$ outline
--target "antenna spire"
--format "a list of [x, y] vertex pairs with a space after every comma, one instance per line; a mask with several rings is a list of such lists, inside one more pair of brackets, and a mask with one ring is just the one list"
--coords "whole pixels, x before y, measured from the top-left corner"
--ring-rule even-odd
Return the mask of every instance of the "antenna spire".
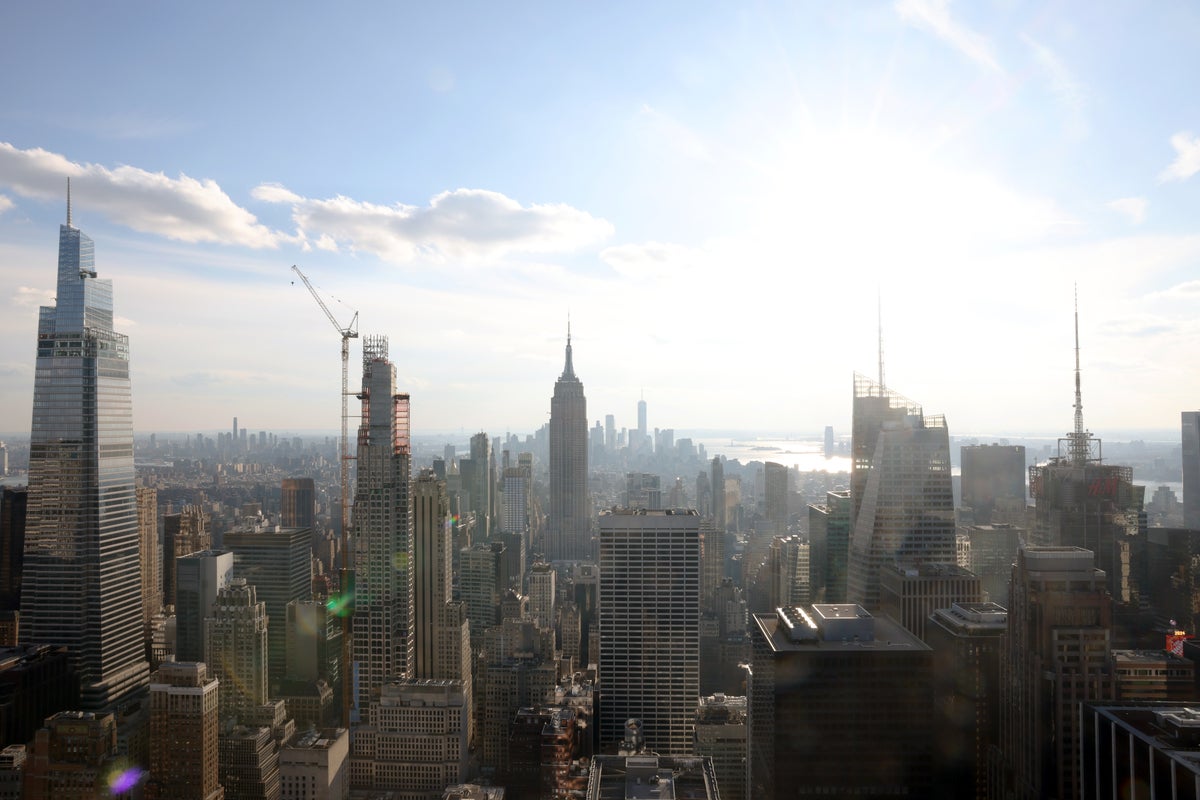
[[68, 227], [72, 227], [72, 219], [71, 196], [70, 177], [68, 176], [66, 180], [67, 182], [67, 216], [66, 223]]
[[1078, 312], [1078, 292], [1076, 283], [1074, 290], [1074, 324], [1075, 346], [1075, 392], [1074, 415], [1074, 428], [1071, 437], [1070, 457], [1075, 464], [1082, 464], [1086, 462], [1088, 454], [1088, 435], [1083, 426], [1081, 391], [1081, 379]]
[[881, 392], [885, 387], [884, 354], [882, 327], [882, 315], [881, 292], [877, 296], [877, 315], [878, 337], [878, 381]]

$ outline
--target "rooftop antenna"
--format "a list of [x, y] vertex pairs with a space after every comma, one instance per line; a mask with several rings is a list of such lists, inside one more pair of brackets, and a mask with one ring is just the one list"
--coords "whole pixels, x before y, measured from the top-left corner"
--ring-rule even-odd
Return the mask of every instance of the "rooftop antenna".
[[881, 392], [885, 387], [884, 354], [882, 328], [881, 293], [877, 295], [877, 315], [878, 337], [878, 365], [879, 385]]
[[67, 179], [67, 218], [66, 223], [68, 227], [72, 227], [71, 191], [70, 182], [70, 178], [68, 175]]
[[1079, 465], [1084, 464], [1088, 457], [1088, 435], [1083, 426], [1081, 391], [1081, 377], [1078, 314], [1078, 292], [1076, 283], [1074, 290], [1075, 375], [1074, 429], [1071, 435], [1070, 456], [1073, 463]]

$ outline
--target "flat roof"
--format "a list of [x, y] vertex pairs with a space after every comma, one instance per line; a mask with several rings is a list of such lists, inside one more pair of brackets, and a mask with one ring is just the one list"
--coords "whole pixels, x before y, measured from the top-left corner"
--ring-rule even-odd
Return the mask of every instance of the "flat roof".
[[781, 628], [776, 614], [752, 614], [753, 622], [775, 653], [803, 653], [826, 652], [861, 653], [907, 651], [911, 652], [932, 651], [929, 646], [897, 623], [884, 616], [874, 617], [874, 639], [869, 641], [850, 641], [818, 639], [804, 642], [793, 642]]

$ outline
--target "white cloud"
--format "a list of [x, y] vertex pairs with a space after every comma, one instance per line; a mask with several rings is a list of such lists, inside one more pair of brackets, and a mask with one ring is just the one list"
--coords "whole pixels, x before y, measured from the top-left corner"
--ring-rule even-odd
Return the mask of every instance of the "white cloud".
[[1190, 132], [1184, 131], [1177, 133], [1171, 137], [1170, 142], [1176, 152], [1176, 159], [1165, 169], [1159, 174], [1159, 181], [1185, 180], [1200, 171], [1200, 136], [1193, 136]]
[[274, 248], [285, 236], [259, 223], [253, 214], [233, 202], [212, 179], [198, 180], [183, 174], [176, 178], [125, 165], [110, 169], [100, 165], [74, 162], [61, 155], [38, 148], [22, 150], [0, 141], [0, 185], [6, 185], [20, 195], [44, 199], [65, 198], [65, 177], [74, 178], [72, 197], [75, 208], [98, 212], [115, 222], [133, 229], [189, 243], [210, 242], [237, 244], [254, 248]]
[[987, 38], [966, 27], [951, 18], [949, 11], [949, 0], [897, 0], [895, 8], [902, 20], [920, 28], [926, 29], [977, 63], [995, 72], [1003, 71], [993, 54], [991, 45]]
[[3, 195], [0, 195], [0, 214], [14, 207], [13, 201], [9, 198]]
[[476, 260], [499, 257], [511, 252], [542, 253], [570, 251], [606, 238], [614, 232], [611, 223], [565, 204], [533, 204], [526, 206], [500, 193], [475, 189], [458, 189], [437, 194], [427, 206], [381, 205], [339, 196], [325, 200], [299, 198], [278, 185], [255, 189], [255, 197], [293, 203], [292, 215], [301, 238], [315, 238], [319, 249], [334, 250], [344, 246], [354, 251], [370, 253], [393, 263], [407, 263], [421, 258], [439, 262], [449, 259]]
[[1122, 214], [1127, 216], [1133, 224], [1141, 224], [1144, 220], [1148, 201], [1143, 197], [1128, 197], [1117, 199], [1107, 203], [1107, 207]]
[[266, 183], [258, 186], [253, 189], [251, 193], [253, 198], [262, 201], [270, 203], [293, 203], [300, 202], [302, 198], [279, 184], [275, 183]]

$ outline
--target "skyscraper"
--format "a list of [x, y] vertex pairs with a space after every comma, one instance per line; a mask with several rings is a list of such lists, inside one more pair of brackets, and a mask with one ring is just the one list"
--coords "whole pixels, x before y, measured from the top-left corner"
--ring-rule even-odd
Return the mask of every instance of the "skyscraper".
[[1183, 411], [1181, 415], [1184, 526], [1190, 528], [1200, 528], [1200, 411]]
[[556, 382], [551, 404], [551, 414], [549, 426], [549, 469], [550, 491], [549, 534], [546, 547], [548, 560], [586, 560], [589, 556], [589, 499], [587, 493], [588, 465], [588, 440], [586, 402], [583, 385], [574, 373], [569, 326], [564, 370]]
[[627, 719], [641, 719], [647, 746], [660, 753], [680, 755], [692, 752], [695, 711], [699, 700], [700, 548], [700, 517], [693, 511], [657, 511], [621, 509], [600, 516], [599, 610], [600, 644], [599, 676], [604, 688], [599, 715], [600, 747], [621, 742]]
[[357, 473], [353, 521], [354, 557], [357, 578], [353, 639], [354, 659], [358, 672], [359, 695], [357, 701], [360, 712], [365, 716], [369, 703], [386, 681], [411, 675], [413, 656], [412, 612], [413, 598], [408, 556], [412, 551], [412, 522], [409, 498], [410, 469], [409, 394], [396, 392], [395, 366], [388, 360], [388, 342], [385, 336], [368, 336], [363, 339], [362, 418], [358, 434]]
[[449, 519], [449, 505], [444, 481], [438, 480], [431, 470], [422, 470], [412, 487], [414, 535], [412, 558], [414, 639], [414, 676], [418, 678], [437, 678], [435, 667], [439, 642], [439, 629], [444, 606], [452, 600], [452, 546]]
[[233, 575], [234, 565], [234, 554], [227, 550], [204, 550], [178, 558], [176, 565], [177, 585], [176, 622], [176, 641], [175, 656], [177, 661], [204, 661], [208, 658], [206, 648], [206, 620], [212, 615], [213, 607], [219, 593], [229, 582]]
[[311, 477], [283, 478], [281, 486], [281, 524], [286, 527], [312, 528], [315, 524], [315, 490], [314, 481]]
[[852, 500], [854, 504], [848, 566], [848, 599], [870, 610], [879, 609], [879, 570], [882, 565], [901, 561], [911, 563], [956, 561], [955, 530], [948, 429], [942, 416], [926, 416], [920, 406], [862, 376], [856, 374], [853, 422]]
[[1115, 699], [1111, 654], [1112, 601], [1105, 587], [1105, 574], [1095, 567], [1093, 552], [1077, 547], [1021, 547], [1013, 571], [1007, 635], [1003, 640], [1000, 670], [1000, 749], [1004, 762], [997, 775], [1005, 785], [993, 787], [988, 796], [1021, 798], [1080, 797], [1080, 702]]
[[90, 711], [111, 706], [148, 685], [149, 673], [142, 643], [141, 583], [134, 464], [128, 337], [113, 330], [112, 282], [96, 278], [93, 241], [71, 224], [69, 195], [67, 221], [60, 229], [56, 305], [40, 309], [32, 418], [28, 504], [21, 614], [22, 642], [68, 645], [82, 679], [81, 705]]
[[219, 682], [215, 677], [208, 677], [205, 663], [179, 662], [161, 664], [150, 686], [150, 772], [146, 787], [146, 797], [150, 800], [172, 799], [221, 800], [226, 794], [218, 779], [218, 710]]
[[1103, 463], [1102, 441], [1086, 430], [1083, 423], [1079, 358], [1078, 315], [1076, 310], [1074, 429], [1058, 441], [1058, 455], [1030, 469], [1030, 492], [1035, 502], [1035, 519], [1031, 537], [1033, 544], [1080, 547], [1094, 552], [1097, 567], [1105, 573], [1113, 601], [1118, 604], [1116, 611], [1123, 616], [1136, 614], [1140, 603], [1137, 573], [1141, 572], [1138, 561], [1145, 544], [1143, 513], [1144, 487], [1133, 484], [1132, 467]]
[[222, 718], [231, 715], [243, 716], [268, 700], [268, 621], [266, 604], [258, 600], [255, 587], [242, 578], [234, 578], [220, 590], [205, 623], [205, 661], [210, 667], [213, 677], [221, 682], [220, 711]]

